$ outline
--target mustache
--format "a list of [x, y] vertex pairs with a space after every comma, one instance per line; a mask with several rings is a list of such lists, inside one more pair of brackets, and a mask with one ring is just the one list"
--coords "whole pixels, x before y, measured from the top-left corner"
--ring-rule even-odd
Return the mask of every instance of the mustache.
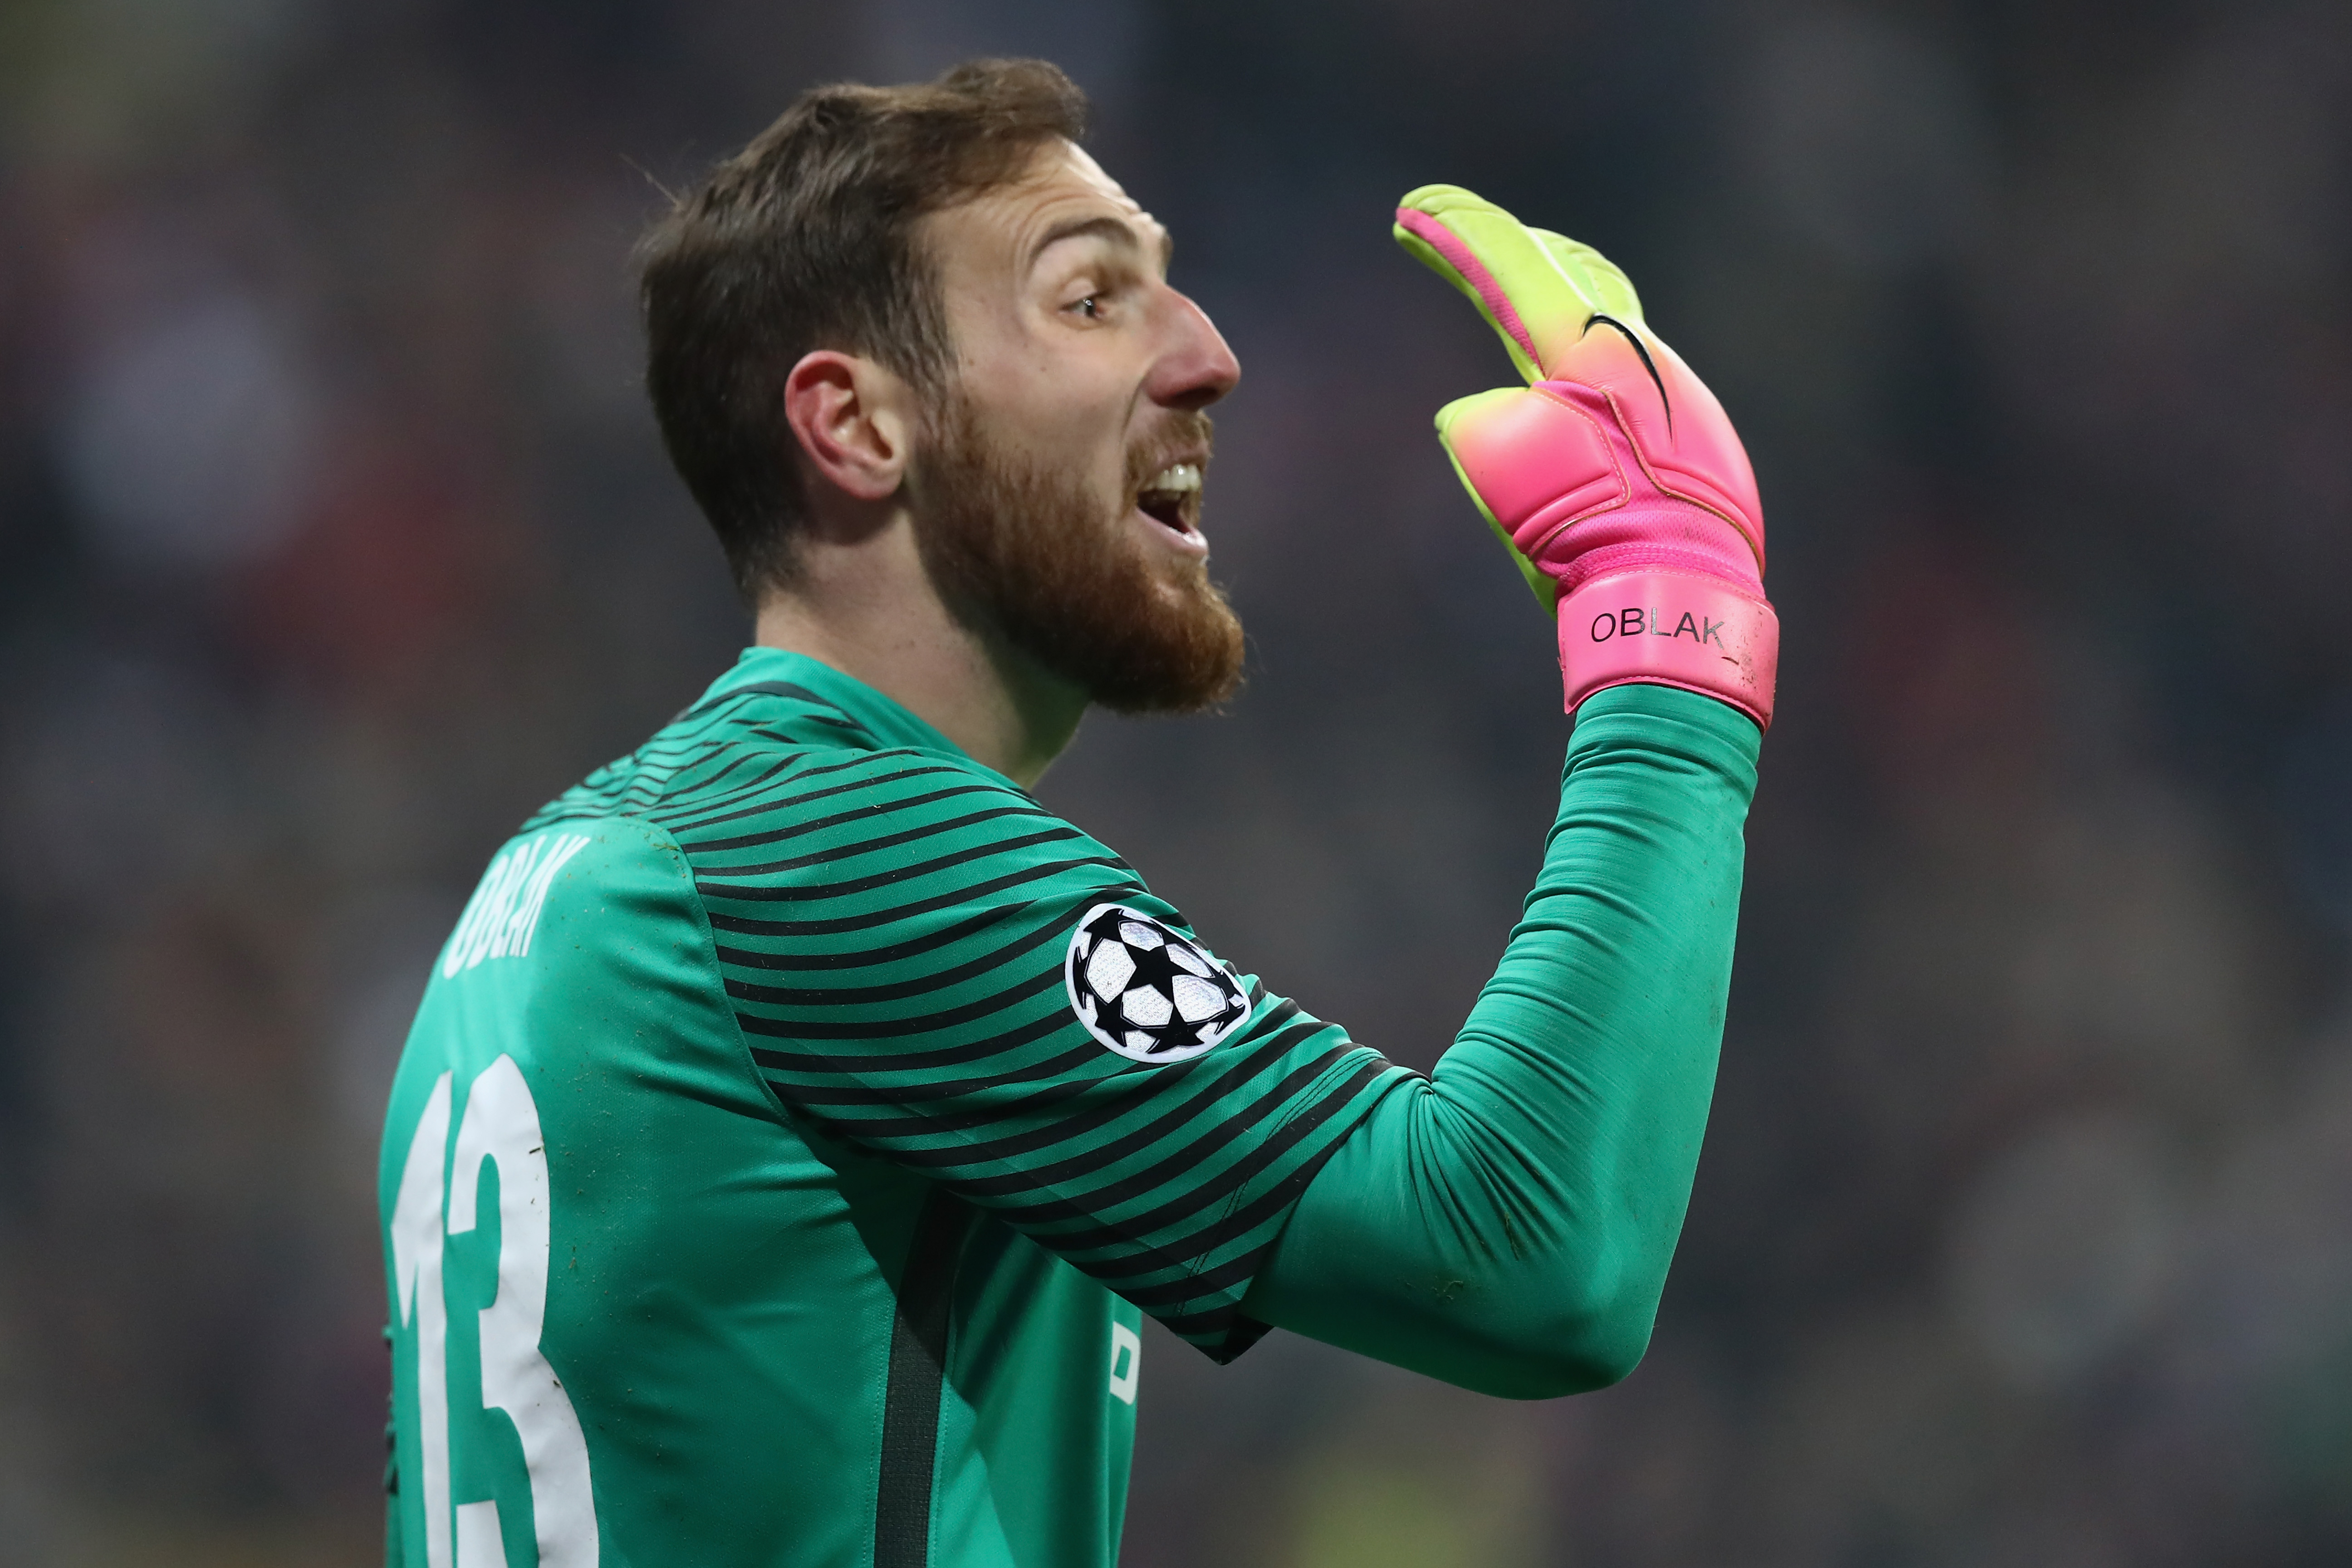
[[1173, 463], [1193, 462], [1205, 468], [1213, 454], [1213, 423], [1208, 415], [1194, 410], [1173, 412], [1151, 437], [1130, 447], [1126, 458], [1126, 486], [1130, 501], [1141, 493], [1148, 481]]

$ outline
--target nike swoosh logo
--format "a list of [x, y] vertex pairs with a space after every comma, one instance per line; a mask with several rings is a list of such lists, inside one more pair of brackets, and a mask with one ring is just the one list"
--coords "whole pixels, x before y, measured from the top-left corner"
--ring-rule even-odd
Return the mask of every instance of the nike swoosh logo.
[[1584, 330], [1588, 332], [1593, 323], [1604, 323], [1619, 331], [1633, 348], [1656, 388], [1665, 412], [1670, 437], [1673, 434], [1674, 422], [1672, 407], [1660, 374], [1649, 353], [1638, 335], [1626, 324], [1606, 314], [1596, 312], [1588, 321]]

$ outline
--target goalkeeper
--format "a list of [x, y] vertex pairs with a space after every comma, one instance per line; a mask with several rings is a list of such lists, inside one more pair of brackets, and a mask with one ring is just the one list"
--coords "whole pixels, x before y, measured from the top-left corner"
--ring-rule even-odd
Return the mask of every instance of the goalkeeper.
[[1234, 687], [1240, 627], [1208, 578], [1201, 498], [1213, 405], [1239, 375], [1225, 342], [1166, 277], [1167, 235], [1078, 148], [1084, 100], [1051, 66], [981, 61], [919, 88], [815, 89], [662, 219], [644, 249], [650, 393], [670, 452], [756, 608], [756, 646], [668, 728], [545, 807], [494, 860], [436, 966], [391, 1097], [381, 1189], [394, 1368], [389, 1560], [416, 1568], [642, 1563], [1089, 1568], [1117, 1555], [1147, 1313], [1220, 1362], [1276, 1325], [1496, 1395], [1552, 1397], [1621, 1379], [1642, 1355], [1690, 1191], [1723, 1026], [1749, 798], [1777, 651], [1752, 477], [1722, 409], [1644, 321], [1633, 288], [1598, 255], [1447, 185], [1414, 191], [1396, 215], [1399, 241], [1475, 301], [1528, 384], [1472, 396], [1438, 416], [1445, 448], [1557, 626], [1572, 731], [1544, 866], [1490, 984], [1430, 1078], [1396, 1067], [1234, 966], [1113, 852], [1039, 806], [1027, 792], [1095, 702], [1126, 711], [1198, 710]]

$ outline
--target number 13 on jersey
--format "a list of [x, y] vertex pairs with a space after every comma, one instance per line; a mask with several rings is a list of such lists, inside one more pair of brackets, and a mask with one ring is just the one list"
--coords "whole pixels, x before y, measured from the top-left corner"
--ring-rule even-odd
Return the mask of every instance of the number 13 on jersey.
[[[506, 1531], [535, 1543], [539, 1568], [596, 1568], [599, 1549], [586, 1442], [573, 1406], [541, 1348], [551, 1240], [549, 1170], [539, 1113], [521, 1070], [503, 1053], [471, 1081], [452, 1138], [453, 1072], [443, 1071], [431, 1090], [409, 1146], [390, 1227], [397, 1334], [409, 1337], [415, 1372], [415, 1405], [398, 1411], [398, 1424], [416, 1436], [426, 1568], [507, 1568]], [[530, 1521], [499, 1518], [498, 1494], [518, 1500], [526, 1479]], [[483, 1212], [485, 1167], [496, 1183], [495, 1209]], [[479, 1386], [478, 1408], [461, 1398], [453, 1422], [451, 1395]], [[495, 1241], [481, 1234], [495, 1220]], [[463, 1309], [487, 1299], [469, 1317]]]

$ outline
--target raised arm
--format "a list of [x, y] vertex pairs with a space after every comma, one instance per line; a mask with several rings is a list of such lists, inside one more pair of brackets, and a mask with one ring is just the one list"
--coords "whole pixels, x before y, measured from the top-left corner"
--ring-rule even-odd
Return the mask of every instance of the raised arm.
[[1763, 526], [1748, 462], [1717, 401], [1645, 323], [1631, 284], [1598, 254], [1450, 186], [1416, 190], [1398, 213], [1399, 240], [1475, 301], [1531, 385], [1470, 396], [1439, 413], [1439, 434], [1472, 496], [1558, 624], [1567, 707], [1578, 716], [1542, 872], [1496, 973], [1431, 1079], [1390, 1091], [1316, 1174], [1243, 1305], [1245, 1315], [1487, 1393], [1537, 1398], [1598, 1387], [1625, 1375], [1644, 1350], [1694, 1177], [1721, 1039], [1741, 879], [1742, 833], [1762, 730], [1770, 721], [1779, 627], [1762, 592]]

